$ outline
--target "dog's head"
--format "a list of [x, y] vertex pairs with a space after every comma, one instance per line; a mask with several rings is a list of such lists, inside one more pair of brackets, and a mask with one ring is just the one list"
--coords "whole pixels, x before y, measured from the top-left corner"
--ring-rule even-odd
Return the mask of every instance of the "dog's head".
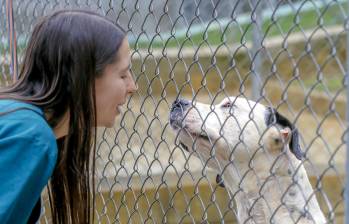
[[[170, 124], [177, 133], [177, 141], [183, 148], [189, 152], [193, 152], [211, 167], [219, 172], [229, 163], [236, 161], [241, 162], [248, 163], [256, 152], [262, 148], [270, 153], [280, 153], [285, 150], [289, 150], [297, 159], [301, 159], [303, 155], [299, 145], [298, 132], [292, 123], [273, 109], [242, 97], [227, 97], [218, 104], [212, 105], [189, 101], [182, 99], [177, 100], [173, 103], [170, 114]], [[221, 180], [218, 176], [216, 180]]]

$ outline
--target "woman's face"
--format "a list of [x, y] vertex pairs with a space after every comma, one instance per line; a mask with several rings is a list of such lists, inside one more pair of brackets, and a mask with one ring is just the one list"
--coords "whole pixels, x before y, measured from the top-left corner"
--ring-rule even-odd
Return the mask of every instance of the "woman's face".
[[121, 109], [122, 105], [126, 103], [128, 96], [133, 93], [137, 90], [137, 88], [130, 72], [130, 51], [128, 42], [125, 37], [119, 49], [117, 56], [117, 60], [112, 64], [107, 65], [103, 72], [103, 74], [95, 80], [96, 99], [97, 115], [97, 126], [106, 127], [112, 127], [115, 121], [116, 116], [121, 113]]

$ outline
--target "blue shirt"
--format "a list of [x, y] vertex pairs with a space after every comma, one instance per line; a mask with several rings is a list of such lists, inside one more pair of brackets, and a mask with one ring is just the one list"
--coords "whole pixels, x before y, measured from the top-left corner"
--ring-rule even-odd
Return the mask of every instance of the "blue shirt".
[[[36, 203], [39, 199], [42, 191], [51, 176], [55, 166], [57, 158], [57, 145], [55, 136], [52, 130], [44, 118], [43, 111], [38, 107], [25, 103], [13, 100], [0, 100], [0, 219], [0, 223], [9, 223], [13, 224], [22, 223], [26, 223]], [[9, 113], [1, 114], [15, 109], [20, 109]]]

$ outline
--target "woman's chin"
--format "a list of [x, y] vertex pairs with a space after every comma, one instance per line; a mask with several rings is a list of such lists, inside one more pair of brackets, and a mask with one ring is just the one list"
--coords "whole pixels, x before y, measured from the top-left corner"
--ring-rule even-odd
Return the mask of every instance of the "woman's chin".
[[97, 125], [98, 127], [111, 128], [114, 126], [116, 119], [115, 117], [114, 119], [106, 120], [98, 122], [97, 121]]

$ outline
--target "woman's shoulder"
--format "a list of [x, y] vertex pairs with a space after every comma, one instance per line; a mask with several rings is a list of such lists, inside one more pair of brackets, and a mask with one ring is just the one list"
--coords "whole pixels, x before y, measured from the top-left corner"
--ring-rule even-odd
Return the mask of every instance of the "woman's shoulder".
[[33, 112], [43, 117], [44, 115], [43, 111], [38, 107], [29, 103], [23, 102], [18, 100], [8, 99], [0, 99], [0, 115], [3, 114], [7, 114], [11, 115], [10, 111], [11, 112], [19, 112], [15, 115], [26, 114], [31, 114], [31, 112]]
[[41, 137], [44, 141], [48, 141], [55, 142], [55, 137], [53, 131], [48, 124], [45, 119], [43, 111], [38, 107], [34, 105], [27, 103], [15, 100], [0, 100], [0, 138], [5, 136], [15, 135], [22, 138], [36, 138]]

